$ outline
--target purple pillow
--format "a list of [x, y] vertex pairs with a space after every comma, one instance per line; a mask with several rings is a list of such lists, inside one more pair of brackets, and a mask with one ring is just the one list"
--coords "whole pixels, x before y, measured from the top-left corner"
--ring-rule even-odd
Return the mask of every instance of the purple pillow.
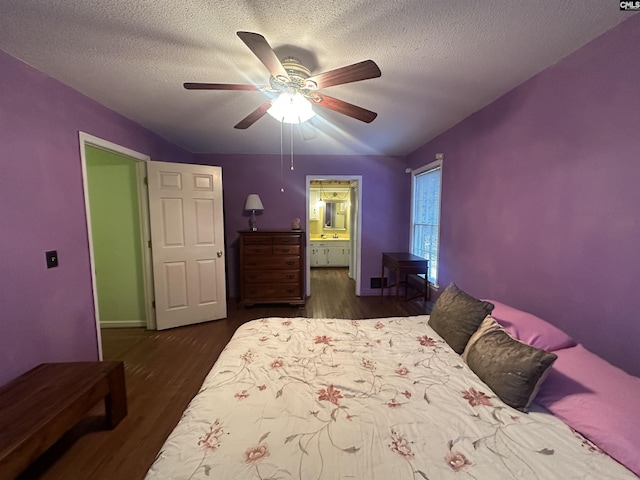
[[491, 314], [491, 316], [511, 334], [515, 338], [527, 344], [546, 351], [552, 351], [575, 346], [576, 342], [565, 332], [536, 316], [509, 306], [494, 300], [484, 300], [491, 303], [495, 306]]
[[640, 378], [631, 375], [605, 361], [581, 345], [554, 352], [558, 356], [535, 400], [575, 430], [581, 433], [609, 455], [640, 476], [640, 409], [637, 404], [640, 397]]

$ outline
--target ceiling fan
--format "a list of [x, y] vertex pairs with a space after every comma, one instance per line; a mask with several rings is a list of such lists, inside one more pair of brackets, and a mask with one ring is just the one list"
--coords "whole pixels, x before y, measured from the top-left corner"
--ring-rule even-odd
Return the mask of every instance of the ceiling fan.
[[381, 76], [381, 71], [374, 61], [367, 60], [326, 72], [314, 75], [294, 57], [288, 57], [281, 62], [265, 38], [257, 33], [240, 31], [236, 33], [240, 38], [265, 66], [270, 73], [269, 86], [263, 87], [244, 84], [198, 83], [189, 82], [184, 84], [184, 88], [190, 90], [240, 90], [265, 92], [271, 98], [235, 125], [236, 129], [246, 129], [267, 113], [277, 99], [285, 95], [290, 99], [305, 97], [311, 104], [337, 112], [367, 123], [371, 122], [376, 118], [377, 113], [324, 94], [318, 92], [319, 89], [374, 78]]

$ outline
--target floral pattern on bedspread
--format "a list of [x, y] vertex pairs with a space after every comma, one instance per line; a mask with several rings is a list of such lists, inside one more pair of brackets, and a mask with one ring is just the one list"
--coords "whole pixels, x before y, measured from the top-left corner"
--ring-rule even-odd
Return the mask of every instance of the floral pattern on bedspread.
[[427, 325], [428, 316], [362, 320], [266, 318], [240, 326], [160, 452], [146, 479], [370, 479], [379, 480], [468, 478], [473, 479], [568, 479], [637, 478], [598, 450], [542, 409], [525, 414], [505, 405], [480, 381], [453, 350]]

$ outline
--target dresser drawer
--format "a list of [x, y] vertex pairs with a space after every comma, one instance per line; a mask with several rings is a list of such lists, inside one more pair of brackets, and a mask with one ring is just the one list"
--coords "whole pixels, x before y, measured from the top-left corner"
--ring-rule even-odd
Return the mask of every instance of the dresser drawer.
[[300, 272], [296, 270], [287, 271], [285, 270], [272, 270], [270, 271], [251, 271], [246, 273], [243, 280], [247, 283], [267, 283], [271, 282], [276, 283], [300, 283]]
[[243, 261], [245, 269], [250, 270], [291, 269], [299, 269], [301, 265], [301, 257], [298, 256], [276, 255], [271, 256], [245, 255]]
[[249, 235], [243, 236], [243, 241], [245, 245], [272, 245], [272, 236], [264, 235], [259, 235], [251, 234]]
[[301, 241], [301, 236], [297, 234], [288, 235], [286, 234], [281, 234], [272, 236], [274, 245], [299, 245]]
[[[251, 244], [247, 245], [244, 245], [243, 250], [243, 254], [266, 254], [268, 255], [274, 253], [273, 248], [275, 248], [270, 245], [258, 244]], [[288, 246], [284, 248], [289, 248]]]
[[279, 244], [271, 246], [273, 254], [280, 255], [292, 255], [299, 256], [301, 251], [301, 245], [285, 245]]
[[301, 298], [301, 286], [293, 284], [247, 284], [244, 289], [244, 299], [247, 300], [254, 299], [258, 300], [263, 299], [281, 299], [284, 301], [290, 299], [296, 299]]

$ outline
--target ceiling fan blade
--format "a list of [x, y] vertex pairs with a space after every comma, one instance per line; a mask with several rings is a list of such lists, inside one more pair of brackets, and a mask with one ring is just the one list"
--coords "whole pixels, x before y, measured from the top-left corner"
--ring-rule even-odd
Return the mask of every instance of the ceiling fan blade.
[[289, 76], [266, 39], [260, 34], [249, 32], [240, 31], [236, 33], [240, 38], [267, 68], [273, 77], [278, 78], [282, 78], [286, 81], [290, 80]]
[[316, 83], [318, 89], [374, 78], [381, 77], [381, 71], [375, 62], [371, 60], [364, 61], [309, 77], [306, 81], [312, 81]]
[[183, 84], [184, 88], [190, 90], [239, 90], [256, 91], [261, 89], [253, 85], [233, 84], [209, 83], [198, 83], [188, 82]]
[[325, 108], [338, 112], [364, 122], [366, 123], [370, 123], [377, 117], [377, 113], [349, 103], [324, 94], [317, 94], [317, 97], [313, 99], [313, 104]]
[[237, 124], [233, 128], [240, 129], [246, 129], [252, 125], [266, 114], [268, 110], [271, 106], [272, 101], [270, 100], [260, 106]]

